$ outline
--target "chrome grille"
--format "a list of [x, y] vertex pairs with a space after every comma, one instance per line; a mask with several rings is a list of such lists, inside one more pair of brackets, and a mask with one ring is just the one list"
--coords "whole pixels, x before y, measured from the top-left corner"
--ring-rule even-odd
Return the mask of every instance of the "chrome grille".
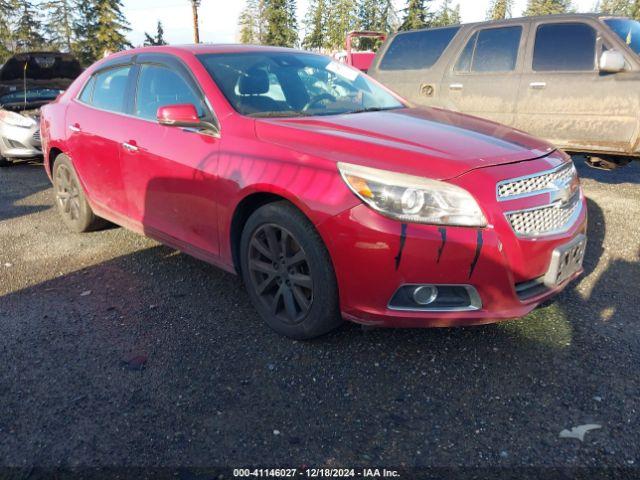
[[580, 212], [582, 203], [579, 190], [569, 201], [564, 204], [558, 203], [542, 207], [507, 213], [506, 215], [508, 220], [516, 234], [523, 237], [530, 237], [563, 232], [571, 226]]
[[32, 137], [35, 142], [41, 142], [41, 137], [40, 130], [36, 130], [36, 131], [33, 135], [33, 137]]
[[553, 170], [517, 179], [511, 179], [499, 183], [497, 187], [497, 195], [499, 200], [510, 200], [515, 198], [538, 194], [550, 191], [554, 189], [554, 184], [561, 183], [571, 184], [577, 176], [577, 172], [572, 162], [568, 162]]

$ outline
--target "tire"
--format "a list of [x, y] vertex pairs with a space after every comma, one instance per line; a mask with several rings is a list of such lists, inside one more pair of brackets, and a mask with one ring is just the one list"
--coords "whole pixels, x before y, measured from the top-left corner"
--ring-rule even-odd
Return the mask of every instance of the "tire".
[[3, 168], [11, 166], [13, 163], [13, 162], [1, 156], [0, 157], [0, 168]]
[[312, 224], [300, 211], [286, 201], [281, 201], [265, 205], [258, 209], [248, 219], [242, 233], [240, 249], [241, 273], [252, 302], [260, 315], [273, 330], [292, 339], [307, 340], [323, 335], [336, 328], [342, 323], [337, 284], [331, 259], [322, 240]]
[[96, 230], [103, 227], [106, 222], [94, 214], [89, 205], [72, 163], [67, 155], [61, 154], [55, 160], [53, 171], [53, 182], [56, 207], [66, 226], [72, 231], [78, 233], [86, 232]]

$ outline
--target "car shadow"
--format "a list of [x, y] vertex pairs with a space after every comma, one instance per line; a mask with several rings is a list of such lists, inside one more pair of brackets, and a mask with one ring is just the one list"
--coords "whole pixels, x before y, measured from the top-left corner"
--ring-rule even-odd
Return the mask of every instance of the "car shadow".
[[0, 221], [40, 212], [50, 208], [50, 205], [44, 204], [35, 205], [31, 204], [24, 204], [30, 197], [47, 189], [51, 186], [41, 162], [33, 161], [23, 161], [2, 169], [0, 169]]
[[593, 168], [586, 164], [585, 157], [581, 155], [571, 155], [580, 175], [581, 179], [590, 179], [605, 184], [610, 184], [614, 185], [627, 183], [634, 184], [640, 184], [640, 160], [635, 160], [625, 166], [609, 171]]

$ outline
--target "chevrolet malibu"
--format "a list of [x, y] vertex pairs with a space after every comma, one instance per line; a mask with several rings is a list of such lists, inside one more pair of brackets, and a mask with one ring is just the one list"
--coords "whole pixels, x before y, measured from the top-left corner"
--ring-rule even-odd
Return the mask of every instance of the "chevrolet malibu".
[[416, 108], [357, 70], [319, 55], [283, 48], [236, 46], [153, 47], [119, 53], [92, 66], [56, 101], [43, 108], [42, 135], [46, 169], [54, 184], [55, 200], [64, 223], [76, 233], [97, 229], [106, 219], [242, 276], [257, 312], [277, 332], [296, 339], [314, 338], [337, 327], [345, 319], [369, 325], [408, 327], [472, 325], [523, 316], [581, 274], [586, 240], [586, 207], [575, 169], [567, 155], [525, 134], [488, 121], [434, 108]]

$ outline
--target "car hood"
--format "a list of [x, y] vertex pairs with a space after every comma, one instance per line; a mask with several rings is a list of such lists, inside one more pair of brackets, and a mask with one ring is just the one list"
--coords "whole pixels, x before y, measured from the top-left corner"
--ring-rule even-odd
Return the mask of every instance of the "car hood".
[[256, 120], [256, 133], [261, 140], [337, 161], [352, 163], [444, 180], [458, 176], [473, 169], [540, 158], [554, 151], [553, 147], [520, 131], [488, 121], [449, 111], [431, 108], [403, 108], [394, 110], [340, 115]]

